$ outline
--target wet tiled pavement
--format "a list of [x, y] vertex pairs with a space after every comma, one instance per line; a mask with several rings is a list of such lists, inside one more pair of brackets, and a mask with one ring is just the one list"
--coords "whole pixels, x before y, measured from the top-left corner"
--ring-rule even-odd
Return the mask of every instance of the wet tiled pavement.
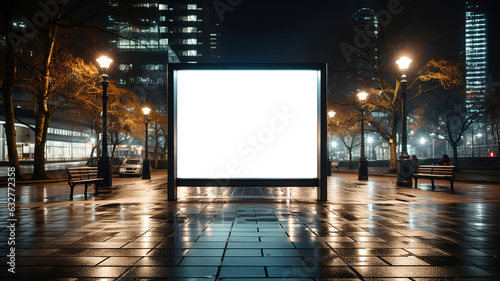
[[[166, 176], [156, 171], [151, 182], [135, 178], [113, 179], [114, 186], [111, 191], [84, 199], [81, 186], [76, 188], [74, 201], [68, 201], [68, 187], [66, 182], [17, 187], [16, 206], [16, 274], [7, 272], [8, 228], [1, 228], [1, 277], [6, 279], [19, 278], [25, 280], [202, 280], [443, 280], [500, 280], [500, 185], [488, 183], [455, 182], [456, 192], [452, 195], [446, 187], [430, 191], [430, 183], [422, 182], [418, 189], [395, 187], [394, 177], [370, 177], [369, 181], [358, 181], [355, 174], [338, 173], [329, 178], [329, 202], [317, 203], [315, 188], [215, 188], [211, 187], [179, 188], [179, 202], [166, 202]], [[0, 212], [2, 222], [7, 222], [6, 189], [0, 189], [2, 201]], [[447, 187], [450, 183], [437, 181], [437, 186]]]

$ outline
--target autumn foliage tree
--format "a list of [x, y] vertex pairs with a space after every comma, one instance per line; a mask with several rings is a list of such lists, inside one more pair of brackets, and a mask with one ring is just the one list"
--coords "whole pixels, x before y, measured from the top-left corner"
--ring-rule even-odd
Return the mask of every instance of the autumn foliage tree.
[[[45, 147], [47, 139], [47, 134], [50, 122], [53, 115], [58, 109], [76, 100], [83, 98], [98, 91], [95, 81], [95, 77], [98, 77], [96, 68], [86, 63], [81, 59], [73, 56], [69, 53], [61, 49], [58, 53], [53, 51], [53, 57], [49, 60], [41, 53], [26, 54], [19, 63], [22, 69], [22, 74], [18, 81], [18, 86], [26, 92], [30, 94], [31, 98], [35, 105], [33, 114], [35, 121], [35, 125], [25, 124], [35, 132], [35, 144], [34, 167], [32, 179], [43, 179], [47, 178], [45, 170]], [[47, 48], [55, 48], [55, 41], [54, 44]]]

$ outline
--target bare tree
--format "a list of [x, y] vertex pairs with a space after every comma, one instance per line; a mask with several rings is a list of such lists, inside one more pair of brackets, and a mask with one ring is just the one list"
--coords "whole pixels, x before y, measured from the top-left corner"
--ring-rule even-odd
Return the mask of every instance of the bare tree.
[[352, 155], [353, 149], [360, 145], [360, 127], [358, 126], [360, 119], [359, 113], [352, 109], [348, 108], [344, 108], [342, 112], [337, 112], [334, 119], [330, 119], [328, 124], [329, 128], [333, 135], [339, 138], [348, 151], [349, 157], [349, 163], [348, 168], [351, 169], [352, 167]]
[[427, 124], [430, 131], [436, 135], [445, 139], [453, 147], [453, 164], [459, 168], [458, 146], [463, 143], [463, 137], [466, 131], [481, 118], [482, 112], [480, 111], [472, 112], [467, 110], [466, 103], [467, 96], [464, 89], [459, 88], [447, 91], [442, 91], [426, 98], [426, 106], [419, 109], [417, 114], [421, 116], [422, 124]]

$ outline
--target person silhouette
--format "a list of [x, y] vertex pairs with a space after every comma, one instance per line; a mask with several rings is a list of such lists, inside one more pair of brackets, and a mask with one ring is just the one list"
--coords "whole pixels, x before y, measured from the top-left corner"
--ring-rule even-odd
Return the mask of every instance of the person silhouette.
[[447, 154], [444, 154], [442, 158], [440, 159], [440, 163], [438, 164], [445, 166], [446, 166], [450, 165], [451, 161], [451, 160]]

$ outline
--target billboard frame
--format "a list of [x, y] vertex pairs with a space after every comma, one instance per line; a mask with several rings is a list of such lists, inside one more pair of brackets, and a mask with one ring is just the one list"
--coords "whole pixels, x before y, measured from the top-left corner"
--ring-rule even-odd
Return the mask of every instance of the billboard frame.
[[[167, 65], [168, 71], [168, 177], [167, 181], [168, 189], [168, 201], [177, 201], [177, 186], [184, 186], [270, 186], [274, 187], [283, 186], [317, 187], [317, 199], [320, 201], [327, 201], [327, 178], [329, 166], [327, 148], [327, 114], [326, 110], [327, 78], [327, 64], [307, 63], [299, 63], [295, 64], [285, 63], [263, 63], [241, 64], [193, 64], [176, 63]], [[187, 179], [177, 178], [177, 109], [176, 72], [180, 70], [315, 70], [319, 71], [318, 83], [317, 124], [317, 138], [318, 142], [317, 147], [317, 177], [312, 179], [240, 179], [213, 178]]]

